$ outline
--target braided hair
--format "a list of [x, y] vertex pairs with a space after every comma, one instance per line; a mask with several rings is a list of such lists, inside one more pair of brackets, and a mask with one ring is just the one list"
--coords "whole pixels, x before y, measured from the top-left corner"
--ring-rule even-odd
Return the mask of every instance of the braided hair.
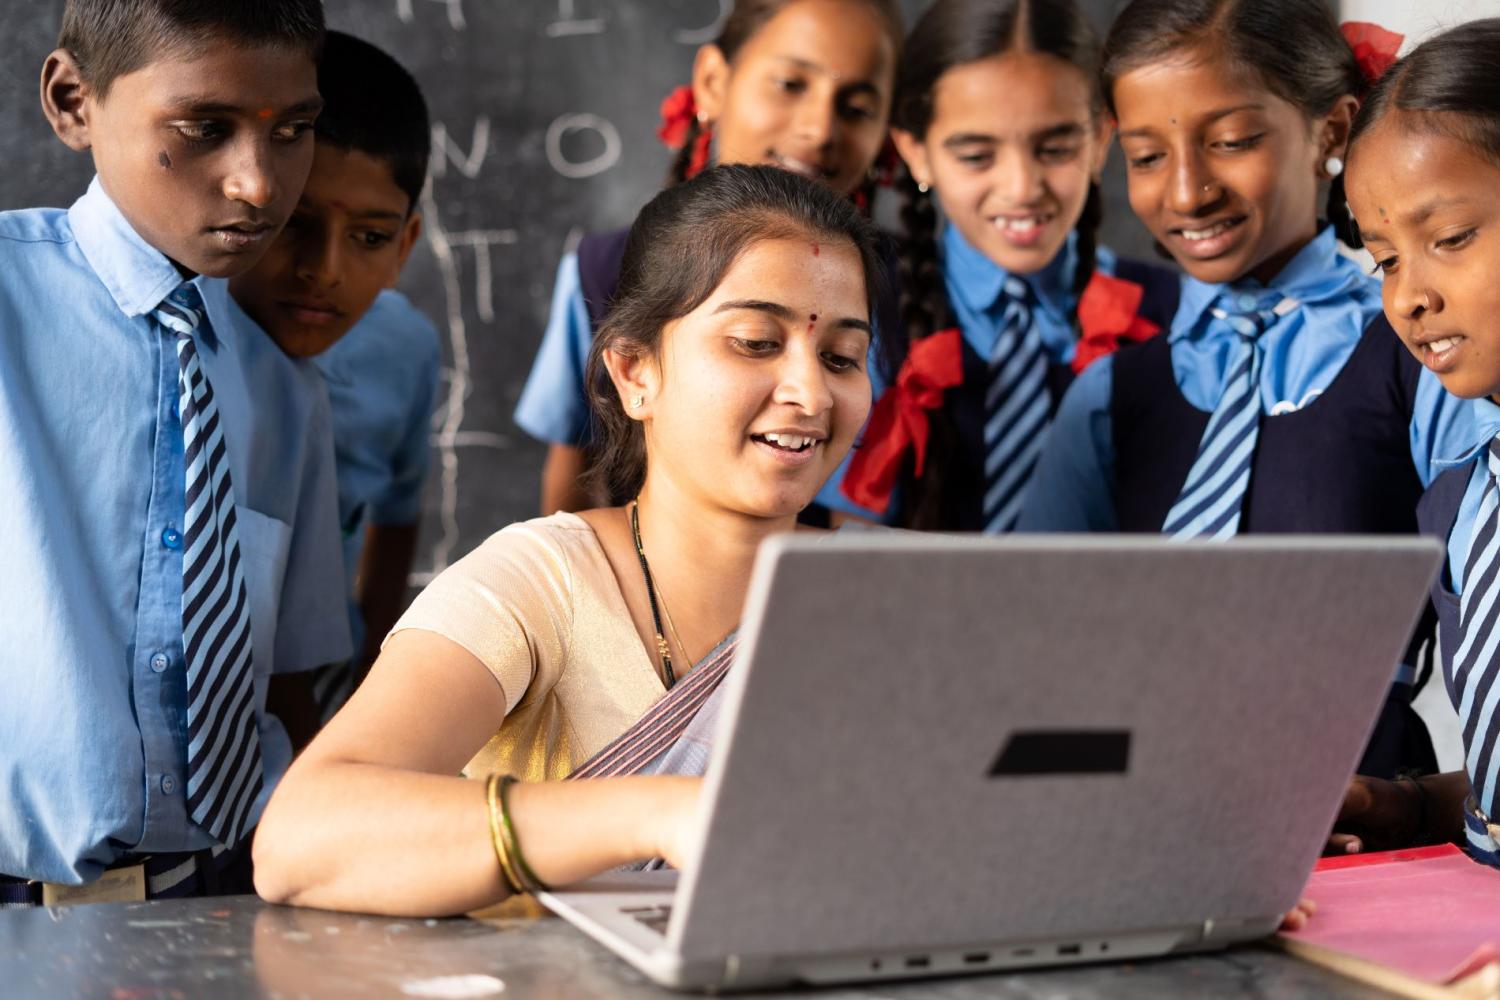
[[[898, 70], [891, 126], [923, 139], [932, 123], [935, 90], [942, 76], [954, 68], [1016, 50], [1052, 55], [1081, 71], [1089, 82], [1097, 81], [1101, 44], [1091, 24], [1073, 0], [937, 0], [924, 14], [907, 38]], [[896, 183], [901, 202], [902, 241], [899, 259], [902, 284], [900, 304], [902, 356], [914, 341], [952, 326], [954, 322], [938, 257], [936, 207], [932, 193], [921, 190], [908, 168], [903, 168]], [[911, 528], [938, 529], [953, 525], [960, 500], [945, 487], [956, 478], [949, 472], [959, 460], [957, 430], [945, 409], [930, 412], [925, 469], [920, 480], [908, 473], [903, 479], [902, 523]], [[1084, 209], [1075, 226], [1078, 263], [1072, 290], [1079, 295], [1093, 277], [1104, 199], [1097, 183], [1091, 183]], [[1103, 98], [1096, 85], [1092, 111], [1102, 114]]]

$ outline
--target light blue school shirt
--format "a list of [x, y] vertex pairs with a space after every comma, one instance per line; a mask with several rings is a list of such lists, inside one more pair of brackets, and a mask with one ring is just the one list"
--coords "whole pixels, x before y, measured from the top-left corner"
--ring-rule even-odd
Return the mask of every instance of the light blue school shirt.
[[383, 291], [356, 325], [314, 361], [328, 388], [337, 472], [338, 503], [350, 624], [356, 653], [364, 646], [364, 623], [352, 594], [368, 525], [390, 526], [411, 525], [419, 520], [422, 494], [429, 467], [432, 411], [437, 397], [441, 352], [438, 334], [431, 322], [398, 291]]
[[[945, 225], [940, 244], [941, 266], [949, 304], [964, 341], [980, 358], [989, 358], [1004, 330], [1002, 325], [1006, 310], [1003, 287], [1012, 274], [969, 243], [954, 225]], [[1072, 288], [1078, 265], [1077, 234], [1071, 232], [1056, 257], [1039, 272], [1014, 275], [1029, 288], [1033, 298], [1032, 316], [1048, 360], [1053, 364], [1070, 364], [1076, 353], [1077, 337], [1072, 320], [1077, 298]], [[841, 485], [852, 457], [851, 452], [825, 486], [816, 501], [830, 508], [869, 520], [893, 524], [900, 499], [896, 496], [884, 516], [860, 507], [842, 493]], [[1109, 248], [1098, 247], [1095, 257], [1095, 271], [1113, 276], [1118, 258]], [[885, 388], [875, 378], [872, 368], [872, 389], [877, 400]]]
[[[177, 852], [212, 847], [213, 839], [188, 818], [185, 804], [186, 708], [181, 599], [184, 473], [175, 340], [149, 314], [183, 280], [172, 263], [136, 234], [96, 180], [70, 210], [41, 209], [0, 213], [0, 525], [4, 525], [6, 560], [0, 592], [0, 874], [59, 882], [86, 882], [128, 852]], [[255, 698], [267, 788], [252, 811], [252, 823], [291, 757], [281, 723], [263, 711], [269, 676], [342, 659], [350, 650], [341, 587], [332, 447], [326, 398], [314, 368], [292, 363], [229, 299], [224, 281], [197, 277], [212, 333], [195, 335], [201, 362], [215, 393], [235, 490], [241, 555], [251, 607]]]
[[[1489, 443], [1500, 434], [1500, 407], [1487, 398], [1462, 400], [1452, 397], [1453, 407], [1465, 418], [1456, 433], [1450, 433], [1443, 452], [1431, 456], [1434, 477], [1454, 468], [1472, 464], [1472, 470], [1451, 532], [1446, 540], [1449, 575], [1455, 595], [1462, 595], [1469, 548], [1488, 474], [1487, 454]], [[1437, 382], [1436, 377], [1424, 369], [1423, 375]]]
[[593, 329], [582, 289], [577, 253], [569, 252], [562, 258], [556, 278], [545, 332], [514, 414], [515, 423], [533, 437], [548, 444], [581, 446], [587, 442], [590, 414], [585, 385], [585, 370], [593, 336]]
[[[1186, 401], [1200, 410], [1212, 412], [1220, 398], [1239, 337], [1224, 320], [1213, 317], [1211, 310], [1242, 311], [1271, 307], [1281, 298], [1294, 298], [1300, 305], [1280, 317], [1259, 338], [1262, 360], [1259, 383], [1262, 406], [1268, 415], [1290, 414], [1308, 405], [1328, 388], [1352, 355], [1365, 330], [1381, 310], [1380, 283], [1337, 252], [1333, 228], [1326, 227], [1266, 286], [1252, 278], [1229, 285], [1209, 284], [1185, 276], [1178, 309], [1168, 332], [1174, 378]], [[1114, 452], [1111, 411], [1113, 357], [1108, 355], [1089, 366], [1070, 387], [1056, 416], [1048, 443], [1032, 479], [1018, 529], [1024, 531], [1117, 531], [1114, 497]], [[1410, 436], [1413, 464], [1425, 487], [1436, 474], [1428, 459], [1455, 428], [1455, 411], [1435, 378], [1419, 378]]]

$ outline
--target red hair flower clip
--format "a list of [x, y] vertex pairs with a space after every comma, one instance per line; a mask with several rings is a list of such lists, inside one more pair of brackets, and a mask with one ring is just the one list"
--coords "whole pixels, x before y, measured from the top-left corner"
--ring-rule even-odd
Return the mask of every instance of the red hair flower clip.
[[1374, 86], [1389, 68], [1397, 61], [1400, 48], [1404, 41], [1404, 36], [1370, 22], [1346, 22], [1341, 25], [1341, 31], [1353, 52], [1366, 82], [1366, 90]]
[[[681, 150], [698, 119], [698, 111], [691, 86], [685, 83], [669, 93], [660, 106], [660, 124], [657, 130], [658, 138], [670, 149]], [[711, 129], [702, 126], [697, 135], [686, 176], [691, 177], [697, 174], [707, 165], [712, 138]]]
[[1076, 346], [1072, 367], [1075, 373], [1080, 373], [1098, 358], [1113, 353], [1126, 344], [1147, 340], [1162, 330], [1158, 325], [1138, 314], [1145, 288], [1138, 284], [1096, 271], [1080, 297], [1077, 313], [1081, 338]]
[[914, 341], [894, 383], [876, 403], [859, 448], [855, 452], [840, 488], [846, 497], [862, 507], [882, 514], [886, 512], [907, 452], [913, 452], [913, 473], [919, 477], [923, 472], [930, 426], [927, 412], [942, 405], [945, 390], [961, 384], [963, 377], [962, 335], [955, 326]]

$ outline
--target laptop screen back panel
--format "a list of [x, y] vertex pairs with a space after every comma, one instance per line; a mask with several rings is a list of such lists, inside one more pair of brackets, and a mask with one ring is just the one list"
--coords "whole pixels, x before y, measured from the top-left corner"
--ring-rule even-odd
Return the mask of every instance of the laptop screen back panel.
[[1323, 841], [1436, 569], [1439, 547], [1416, 540], [1250, 540], [1227, 545], [1180, 545], [1151, 540], [962, 540], [857, 534], [781, 540], [763, 552], [747, 608], [742, 649], [725, 705], [734, 733], [721, 735], [707, 785], [711, 816], [698, 860], [679, 888], [671, 938], [683, 957], [836, 954], [1146, 931], [1243, 920], [1258, 925], [1292, 905]]

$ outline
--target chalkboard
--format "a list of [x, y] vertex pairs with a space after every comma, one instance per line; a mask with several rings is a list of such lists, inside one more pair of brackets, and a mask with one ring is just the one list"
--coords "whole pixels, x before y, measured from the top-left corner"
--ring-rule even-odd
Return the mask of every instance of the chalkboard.
[[[687, 80], [695, 47], [712, 38], [731, 0], [326, 0], [329, 25], [363, 37], [393, 53], [422, 83], [433, 117], [432, 181], [423, 201], [427, 234], [403, 276], [402, 287], [445, 337], [444, 385], [434, 423], [434, 471], [429, 481], [414, 583], [421, 584], [506, 523], [536, 514], [543, 449], [510, 420], [545, 322], [557, 260], [583, 231], [625, 226], [665, 176], [669, 155], [655, 139], [658, 104], [673, 87]], [[0, 36], [8, 40], [0, 66], [0, 209], [70, 204], [86, 186], [92, 168], [87, 157], [70, 153], [53, 137], [36, 103], [40, 66], [55, 42], [62, 0], [6, 0], [0, 7]], [[1126, 208], [1116, 154], [1108, 177], [1106, 243], [1138, 256], [1149, 242]], [[1085, 3], [1103, 28], [1114, 0]], [[925, 4], [922, 0], [903, 0], [909, 23]]]

